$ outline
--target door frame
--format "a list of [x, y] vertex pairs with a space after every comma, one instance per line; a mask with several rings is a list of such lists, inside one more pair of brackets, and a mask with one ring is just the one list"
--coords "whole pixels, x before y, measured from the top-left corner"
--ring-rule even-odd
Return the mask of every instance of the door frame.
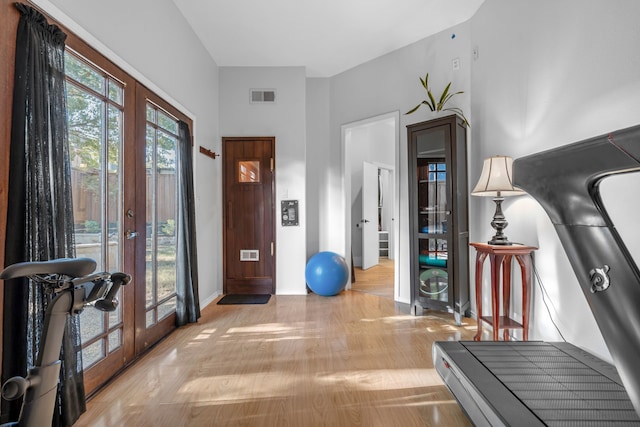
[[[341, 140], [343, 191], [344, 214], [345, 252], [348, 262], [351, 257], [352, 245], [351, 232], [354, 225], [351, 213], [351, 184], [350, 161], [347, 133], [350, 129], [373, 123], [384, 121], [391, 119], [394, 121], [394, 136], [395, 158], [393, 162], [394, 174], [393, 228], [394, 240], [393, 250], [394, 268], [394, 300], [400, 302], [407, 302], [401, 299], [401, 295], [409, 293], [409, 287], [400, 290], [400, 249], [402, 240], [400, 234], [400, 172], [400, 111], [391, 112], [341, 125]], [[351, 289], [351, 272], [350, 270], [346, 289]], [[389, 168], [389, 166], [377, 165], [380, 167]]]
[[276, 294], [276, 270], [277, 238], [276, 221], [278, 217], [277, 212], [277, 204], [275, 187], [276, 181], [276, 145], [276, 136], [248, 136], [246, 137], [222, 137], [222, 157], [223, 161], [222, 170], [222, 200], [223, 206], [222, 225], [223, 243], [222, 241], [223, 251], [222, 249], [223, 257], [222, 263], [223, 267], [223, 293], [226, 294], [228, 286], [227, 283], [227, 226], [228, 216], [226, 187], [226, 170], [228, 159], [226, 152], [226, 143], [236, 141], [271, 141], [272, 145], [271, 150], [271, 165], [272, 179], [271, 183], [272, 209], [273, 220], [271, 225], [272, 229], [273, 243], [271, 261], [272, 281], [271, 290], [271, 294]]

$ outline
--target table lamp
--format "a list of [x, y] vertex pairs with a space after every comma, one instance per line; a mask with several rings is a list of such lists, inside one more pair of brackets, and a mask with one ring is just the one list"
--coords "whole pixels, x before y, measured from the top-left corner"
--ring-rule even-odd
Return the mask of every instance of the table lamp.
[[491, 245], [510, 245], [512, 244], [503, 233], [508, 224], [502, 211], [501, 205], [505, 196], [513, 196], [525, 194], [525, 192], [513, 186], [512, 181], [512, 168], [513, 158], [506, 156], [494, 156], [484, 160], [483, 167], [480, 178], [476, 186], [470, 194], [477, 196], [487, 196], [492, 197], [496, 205], [496, 208], [491, 225], [496, 231], [496, 235], [487, 243]]

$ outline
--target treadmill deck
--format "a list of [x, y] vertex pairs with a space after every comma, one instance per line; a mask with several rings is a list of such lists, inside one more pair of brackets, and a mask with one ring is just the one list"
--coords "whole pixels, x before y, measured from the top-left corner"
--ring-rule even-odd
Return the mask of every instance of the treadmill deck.
[[434, 366], [472, 421], [478, 426], [511, 426], [640, 426], [640, 418], [634, 409], [615, 367], [568, 343], [526, 342], [436, 342], [433, 348]]

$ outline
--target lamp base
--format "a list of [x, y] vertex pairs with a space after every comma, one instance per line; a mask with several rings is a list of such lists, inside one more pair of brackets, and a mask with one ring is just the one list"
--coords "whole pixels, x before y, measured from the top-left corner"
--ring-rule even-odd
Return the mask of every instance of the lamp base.
[[499, 236], [495, 235], [496, 236], [493, 236], [492, 240], [488, 241], [489, 246], [490, 245], [513, 245], [513, 243], [507, 240], [506, 236], [502, 235], [503, 236]]
[[493, 219], [491, 223], [492, 227], [496, 230], [496, 233], [488, 243], [488, 244], [493, 245], [512, 245], [512, 243], [508, 241], [507, 237], [503, 234], [503, 230], [507, 227], [508, 224], [502, 211], [501, 205], [504, 198], [500, 196], [493, 198], [496, 205], [496, 210]]

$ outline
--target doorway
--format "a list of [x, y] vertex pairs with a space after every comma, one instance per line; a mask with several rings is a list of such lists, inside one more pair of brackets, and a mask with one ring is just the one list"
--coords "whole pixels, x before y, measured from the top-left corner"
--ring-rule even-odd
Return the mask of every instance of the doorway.
[[352, 207], [352, 218], [356, 218], [356, 231], [352, 230], [352, 253], [354, 253], [354, 264], [365, 270], [377, 266], [383, 258], [393, 259], [394, 234], [393, 229], [393, 200], [395, 173], [392, 166], [385, 166], [363, 161], [361, 180], [356, 176], [352, 177], [352, 196], [356, 194]]
[[275, 151], [275, 137], [223, 137], [223, 157], [224, 164], [223, 181], [224, 229], [223, 290], [225, 294], [271, 294], [275, 293]]
[[392, 298], [398, 301], [399, 293], [398, 272], [399, 184], [396, 178], [399, 138], [399, 112], [393, 112], [341, 126], [342, 135], [346, 229], [346, 253], [351, 255], [354, 267], [352, 280], [347, 288]]

